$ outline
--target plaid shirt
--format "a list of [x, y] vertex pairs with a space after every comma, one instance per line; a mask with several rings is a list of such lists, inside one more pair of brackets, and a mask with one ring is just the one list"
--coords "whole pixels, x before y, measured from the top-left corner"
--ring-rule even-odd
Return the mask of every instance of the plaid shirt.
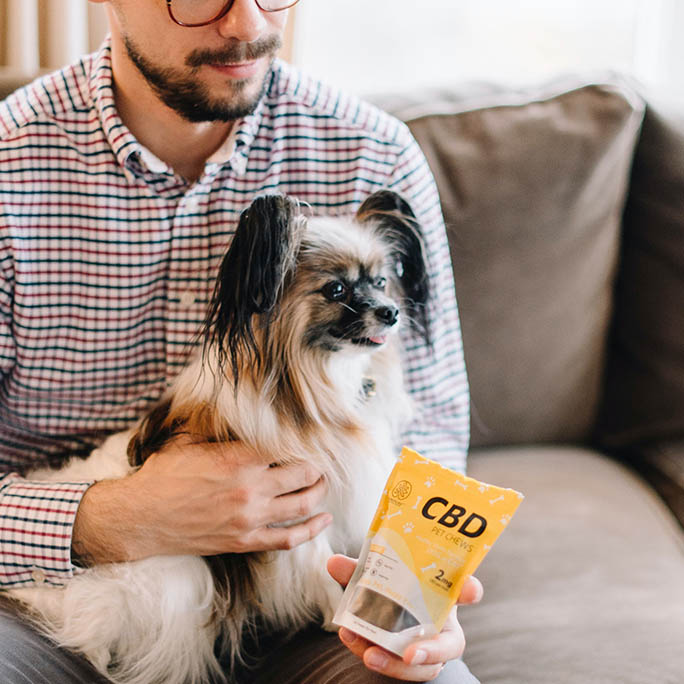
[[113, 97], [110, 48], [107, 42], [100, 51], [21, 90], [0, 104], [0, 471], [0, 585], [17, 586], [35, 582], [62, 583], [73, 574], [70, 551], [73, 518], [88, 482], [50, 483], [28, 481], [21, 476], [29, 467], [60, 464], [67, 456], [87, 453], [110, 433], [127, 428], [158, 399], [186, 361], [213, 288], [214, 275], [241, 212], [256, 195], [275, 191], [291, 194], [309, 203], [317, 214], [350, 215], [369, 193], [385, 186], [408, 198], [423, 227], [432, 281], [432, 348], [407, 331], [403, 341], [407, 382], [420, 413], [403, 440], [421, 452], [456, 468], [464, 469], [469, 433], [469, 399], [449, 255], [436, 188], [423, 156], [405, 126], [379, 110], [310, 79], [284, 63], [275, 62], [267, 92], [254, 113], [238, 123], [225, 145], [207, 163], [202, 178], [190, 185], [138, 143], [119, 118]]

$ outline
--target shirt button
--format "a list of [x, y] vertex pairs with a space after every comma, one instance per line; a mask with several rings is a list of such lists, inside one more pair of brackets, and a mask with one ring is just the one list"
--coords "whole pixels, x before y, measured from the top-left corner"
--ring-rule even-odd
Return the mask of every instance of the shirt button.
[[186, 209], [191, 212], [197, 212], [199, 208], [199, 200], [194, 196], [188, 198], [185, 203]]
[[31, 573], [32, 578], [36, 583], [43, 584], [46, 580], [46, 575], [45, 571], [39, 568], [34, 568]]
[[194, 304], [196, 299], [195, 294], [189, 290], [182, 293], [179, 300], [180, 306], [185, 309], [190, 308]]
[[244, 175], [246, 170], [247, 160], [243, 157], [238, 157], [237, 159], [233, 160], [232, 165], [233, 168], [238, 175]]

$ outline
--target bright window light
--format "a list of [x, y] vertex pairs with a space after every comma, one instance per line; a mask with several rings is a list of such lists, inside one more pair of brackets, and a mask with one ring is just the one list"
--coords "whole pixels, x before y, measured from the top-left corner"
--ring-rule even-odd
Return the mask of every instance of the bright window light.
[[643, 0], [306, 0], [298, 7], [294, 56], [296, 63], [315, 75], [358, 94], [379, 93], [423, 86], [447, 86], [475, 80], [498, 81], [515, 85], [535, 82], [567, 73], [613, 70], [634, 73], [639, 15]]

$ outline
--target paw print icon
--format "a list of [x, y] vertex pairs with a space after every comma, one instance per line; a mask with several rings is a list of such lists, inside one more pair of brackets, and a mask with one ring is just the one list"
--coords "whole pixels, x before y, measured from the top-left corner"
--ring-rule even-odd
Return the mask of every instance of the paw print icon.
[[409, 522], [403, 526], [403, 529], [404, 533], [409, 534], [413, 531], [414, 527], [413, 523]]
[[426, 479], [424, 485], [429, 488], [435, 485], [436, 481], [434, 477], [430, 476]]

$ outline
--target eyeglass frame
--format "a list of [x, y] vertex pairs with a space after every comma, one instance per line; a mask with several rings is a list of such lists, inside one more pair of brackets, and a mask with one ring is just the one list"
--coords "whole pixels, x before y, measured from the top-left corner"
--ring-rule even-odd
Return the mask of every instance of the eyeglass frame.
[[[172, 0], [166, 0], [167, 9], [170, 17], [173, 22], [182, 27], [193, 28], [206, 26], [219, 21], [226, 16], [234, 4], [235, 0], [227, 0], [223, 7], [215, 17], [205, 22], [197, 23], [185, 23], [179, 20], [174, 16], [172, 8]], [[257, 6], [261, 11], [271, 13], [287, 10], [299, 3], [299, 0], [293, 0], [284, 7], [277, 9], [267, 9], [261, 6], [259, 0], [255, 0]]]

